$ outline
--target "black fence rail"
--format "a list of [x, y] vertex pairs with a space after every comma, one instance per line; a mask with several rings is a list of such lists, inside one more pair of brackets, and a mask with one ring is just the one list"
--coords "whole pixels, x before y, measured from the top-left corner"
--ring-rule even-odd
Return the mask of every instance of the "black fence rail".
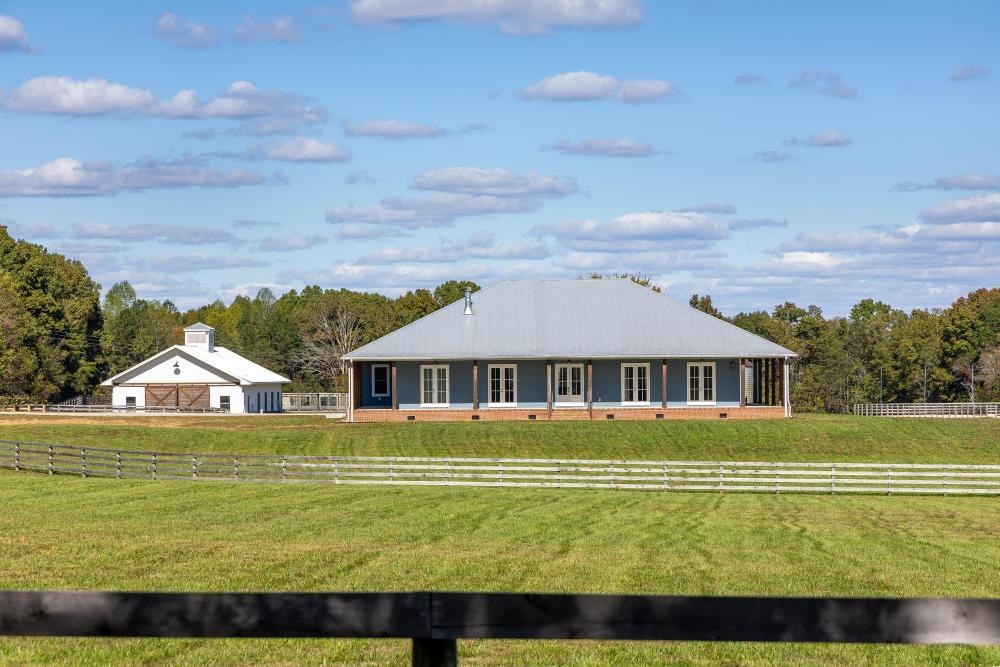
[[413, 665], [456, 665], [458, 639], [634, 640], [736, 642], [805, 642], [1000, 645], [1000, 599], [982, 599], [677, 597], [673, 596], [422, 592], [388, 593], [155, 593], [0, 591], [0, 635], [193, 638], [405, 638], [413, 640]]

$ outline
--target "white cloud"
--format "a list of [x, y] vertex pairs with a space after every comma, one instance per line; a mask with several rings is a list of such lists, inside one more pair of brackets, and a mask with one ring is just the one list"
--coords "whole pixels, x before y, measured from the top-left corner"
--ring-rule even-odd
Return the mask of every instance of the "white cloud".
[[633, 80], [622, 82], [618, 94], [621, 101], [628, 103], [643, 103], [667, 99], [678, 101], [684, 99], [684, 94], [674, 84], [660, 80]]
[[274, 252], [289, 252], [308, 249], [326, 243], [326, 238], [320, 235], [291, 235], [280, 237], [268, 237], [261, 240], [259, 244], [260, 250]]
[[577, 189], [576, 183], [571, 179], [542, 175], [535, 173], [518, 174], [502, 168], [484, 168], [461, 166], [429, 171], [415, 176], [412, 181], [412, 186], [416, 189], [481, 195], [504, 196], [528, 196], [561, 197], [574, 193]]
[[148, 189], [192, 187], [231, 187], [262, 184], [269, 180], [258, 172], [238, 170], [222, 171], [211, 169], [195, 161], [165, 161], [146, 159], [120, 166], [104, 162], [82, 162], [73, 158], [63, 157], [35, 168], [0, 171], [0, 197], [61, 196], [84, 196], [113, 195], [123, 191], [139, 191]]
[[352, 0], [350, 9], [353, 18], [359, 22], [390, 25], [435, 20], [459, 23], [496, 23], [505, 32], [516, 34], [537, 34], [560, 28], [614, 28], [637, 24], [644, 18], [640, 0], [548, 0], [541, 2], [534, 0]]
[[[341, 223], [336, 220], [329, 220], [338, 224], [336, 235], [338, 239], [347, 240], [368, 240], [384, 238], [396, 238], [407, 235], [393, 227], [375, 223]], [[328, 211], [328, 220], [331, 214]]]
[[358, 264], [372, 265], [408, 263], [420, 263], [455, 262], [467, 259], [545, 259], [552, 255], [552, 250], [546, 243], [536, 240], [528, 240], [512, 243], [497, 244], [493, 235], [488, 233], [480, 233], [465, 239], [453, 241], [442, 240], [440, 245], [435, 247], [425, 246], [388, 247], [363, 256], [357, 260]]
[[895, 189], [903, 191], [911, 191], [927, 189], [948, 190], [993, 190], [1000, 189], [1000, 177], [987, 172], [967, 172], [967, 173], [946, 177], [939, 177], [928, 183], [920, 183], [912, 181], [901, 182], [896, 184]]
[[377, 179], [365, 170], [359, 170], [348, 173], [343, 180], [344, 184], [349, 185], [369, 185], [377, 183]]
[[50, 239], [61, 238], [63, 235], [62, 231], [48, 223], [18, 223], [12, 220], [6, 219], [0, 219], [0, 226], [6, 226], [10, 235], [17, 237], [32, 240]]
[[559, 140], [547, 148], [567, 154], [589, 156], [612, 157], [618, 158], [623, 157], [635, 158], [652, 156], [658, 152], [652, 144], [630, 139], [599, 139], [595, 138], [574, 142], [567, 140]]
[[59, 76], [48, 76], [31, 79], [12, 91], [3, 104], [6, 109], [28, 113], [47, 113], [69, 115], [94, 115], [124, 112], [137, 112], [146, 109], [156, 101], [152, 92], [115, 83], [99, 78], [80, 80]]
[[350, 154], [332, 142], [325, 142], [309, 137], [296, 137], [262, 149], [265, 157], [269, 159], [296, 162], [341, 162], [350, 159]]
[[635, 103], [650, 102], [664, 99], [681, 100], [684, 96], [680, 89], [668, 82], [660, 80], [644, 80], [620, 81], [612, 76], [598, 74], [587, 71], [574, 71], [547, 77], [539, 82], [523, 88], [520, 94], [523, 99], [532, 100], [538, 99], [553, 101], [580, 101], [617, 99], [627, 103]]
[[393, 139], [426, 138], [439, 137], [448, 134], [446, 130], [440, 127], [432, 125], [410, 122], [391, 120], [372, 120], [360, 123], [344, 123], [345, 134], [352, 136], [372, 136]]
[[772, 228], [784, 228], [788, 224], [787, 220], [781, 219], [760, 218], [756, 219], [738, 219], [730, 221], [727, 226], [731, 231], [745, 231], [757, 229]]
[[236, 81], [223, 93], [203, 103], [194, 90], [182, 90], [168, 100], [158, 100], [152, 92], [97, 78], [78, 80], [61, 76], [32, 78], [12, 91], [2, 102], [4, 108], [25, 113], [47, 113], [63, 115], [83, 115], [130, 114], [188, 119], [212, 119], [257, 120], [256, 124], [247, 126], [246, 132], [252, 134], [266, 134], [287, 133], [303, 126], [325, 123], [329, 113], [324, 107], [312, 104], [303, 96], [277, 91], [263, 91], [246, 81]]
[[710, 213], [726, 215], [735, 214], [737, 209], [731, 204], [712, 202], [708, 202], [695, 205], [684, 207], [678, 210], [683, 213]]
[[209, 25], [186, 20], [171, 12], [165, 12], [157, 21], [155, 25], [155, 35], [179, 47], [191, 49], [207, 48], [217, 44], [219, 37], [218, 31]]
[[983, 77], [988, 74], [988, 70], [980, 65], [973, 64], [956, 68], [949, 78], [954, 82], [961, 82]]
[[240, 240], [229, 232], [203, 227], [161, 224], [152, 224], [116, 225], [100, 223], [78, 223], [73, 225], [72, 237], [78, 239], [103, 239], [124, 242], [157, 242], [170, 245], [194, 245], [220, 243], [239, 244]]
[[943, 223], [993, 221], [1000, 220], [1000, 194], [987, 194], [949, 201], [927, 208], [921, 212], [921, 218], [932, 223]]
[[839, 74], [817, 69], [808, 69], [790, 81], [789, 86], [803, 91], [811, 92], [842, 99], [849, 99], [858, 96], [857, 90], [852, 86], [846, 83]]
[[282, 223], [271, 221], [266, 221], [250, 219], [239, 219], [237, 220], [233, 220], [232, 227], [239, 229], [247, 229], [263, 227], [280, 227]]
[[32, 48], [29, 43], [26, 31], [23, 24], [19, 21], [10, 16], [0, 14], [0, 53], [19, 51], [19, 52], [28, 53], [32, 52]]
[[[230, 255], [221, 256], [200, 254], [196, 253], [192, 254], [186, 253], [182, 255], [161, 256], [149, 258], [148, 266], [157, 271], [172, 272], [212, 270], [221, 270], [239, 268], [257, 268], [269, 266], [267, 262], [255, 258]], [[141, 260], [139, 264], [146, 264], [146, 260]]]
[[769, 79], [765, 76], [759, 74], [747, 73], [741, 73], [734, 78], [734, 83], [744, 85], [769, 85], [770, 83]]
[[236, 38], [241, 41], [254, 42], [297, 43], [302, 39], [300, 28], [294, 19], [288, 16], [282, 16], [269, 20], [256, 20], [250, 17], [245, 17], [241, 23], [235, 29]]
[[852, 140], [839, 130], [835, 129], [827, 129], [810, 135], [804, 142], [810, 146], [823, 148], [848, 146], [852, 144]]
[[695, 241], [700, 244], [728, 237], [728, 231], [717, 221], [703, 214], [688, 212], [654, 212], [627, 213], [605, 223], [593, 220], [568, 220], [542, 228], [542, 232], [558, 239], [571, 249], [597, 251], [604, 250], [617, 252], [627, 249], [637, 250], [636, 241]]
[[785, 151], [771, 150], [761, 151], [754, 154], [751, 159], [755, 161], [770, 163], [777, 163], [797, 160], [797, 157], [793, 154]]
[[790, 251], [782, 253], [772, 261], [780, 269], [832, 269], [843, 263], [843, 260], [827, 252]]

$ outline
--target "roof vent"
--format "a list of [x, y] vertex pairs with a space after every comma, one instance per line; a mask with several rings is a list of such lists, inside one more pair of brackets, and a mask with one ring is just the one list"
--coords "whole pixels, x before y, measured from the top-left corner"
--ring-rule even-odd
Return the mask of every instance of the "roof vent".
[[471, 296], [472, 292], [470, 287], [465, 287], [465, 298], [464, 315], [473, 315], [472, 304], [472, 300]]

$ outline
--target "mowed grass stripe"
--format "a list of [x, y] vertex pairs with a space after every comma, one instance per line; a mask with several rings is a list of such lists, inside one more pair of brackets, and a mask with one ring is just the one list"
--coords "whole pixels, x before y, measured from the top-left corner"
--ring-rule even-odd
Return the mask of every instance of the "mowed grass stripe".
[[[552, 490], [382, 489], [302, 486], [210, 485], [89, 479], [0, 472], [0, 585], [4, 588], [65, 588], [111, 590], [377, 591], [414, 589], [744, 595], [999, 596], [995, 564], [1000, 561], [1000, 517], [995, 500], [978, 498], [909, 498], [632, 494], [598, 491], [586, 494]], [[662, 662], [763, 664], [792, 661], [808, 664], [985, 664], [1000, 661], [1000, 650], [953, 647], [875, 647], [535, 642], [462, 642], [462, 656], [469, 664], [528, 663], [607, 664]], [[348, 641], [195, 641], [10, 639], [0, 641], [0, 661], [85, 663], [172, 662], [226, 664], [352, 662], [395, 664], [406, 661], [406, 642]]]
[[236, 417], [158, 417], [112, 418], [21, 416], [0, 416], [0, 438], [129, 450], [278, 454], [308, 454], [633, 459], [659, 460], [812, 461], [912, 463], [1000, 463], [1000, 419], [950, 419], [866, 418], [850, 416], [804, 415], [788, 420], [747, 421], [587, 422], [544, 423], [518, 422], [363, 424], [341, 424], [316, 416]]

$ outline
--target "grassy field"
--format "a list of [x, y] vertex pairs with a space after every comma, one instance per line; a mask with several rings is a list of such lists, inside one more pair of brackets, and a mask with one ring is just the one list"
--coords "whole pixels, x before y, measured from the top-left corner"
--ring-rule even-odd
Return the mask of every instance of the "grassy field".
[[[0, 588], [129, 590], [378, 591], [415, 589], [743, 595], [937, 596], [1000, 597], [1000, 502], [995, 498], [919, 498], [685, 494], [596, 491], [338, 487], [122, 481], [0, 472]], [[992, 420], [893, 420], [811, 417], [773, 423], [409, 424], [390, 426], [348, 426], [308, 417], [121, 420], [17, 417], [0, 419], [0, 436], [56, 442], [152, 449], [330, 453], [391, 453], [688, 458], [741, 458], [998, 462], [999, 423]], [[464, 664], [892, 664], [1000, 664], [1000, 648], [736, 644], [460, 641], [460, 656]], [[0, 642], [0, 663], [403, 664], [408, 660], [408, 643], [396, 641], [7, 639]]]
[[0, 439], [19, 439], [39, 442], [162, 451], [309, 454], [497, 456], [517, 457], [734, 460], [959, 463], [1000, 463], [1000, 419], [897, 419], [805, 414], [789, 420], [746, 421], [590, 422], [546, 423], [542, 422], [345, 424], [315, 416], [231, 417], [141, 417], [125, 418], [0, 415]]

